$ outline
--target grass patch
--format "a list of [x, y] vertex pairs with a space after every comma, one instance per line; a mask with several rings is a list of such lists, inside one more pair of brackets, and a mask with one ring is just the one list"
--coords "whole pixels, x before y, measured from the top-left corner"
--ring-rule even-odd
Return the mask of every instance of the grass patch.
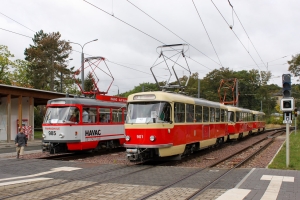
[[42, 137], [43, 131], [34, 131], [34, 139], [44, 139]]
[[300, 133], [298, 130], [296, 134], [294, 132], [290, 134], [290, 150], [289, 167], [286, 167], [286, 143], [284, 143], [284, 144], [280, 151], [276, 156], [273, 161], [268, 167], [268, 168], [275, 169], [283, 169], [300, 170]]

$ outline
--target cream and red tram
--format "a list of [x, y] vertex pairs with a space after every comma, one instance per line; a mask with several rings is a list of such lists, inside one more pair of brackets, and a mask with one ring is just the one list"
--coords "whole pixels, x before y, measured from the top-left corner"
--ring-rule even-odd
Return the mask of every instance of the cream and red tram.
[[253, 117], [253, 128], [252, 132], [254, 133], [258, 132], [266, 130], [265, 129], [265, 113], [260, 111], [252, 111]]
[[222, 104], [201, 99], [194, 98], [180, 94], [159, 91], [157, 92], [146, 92], [133, 94], [128, 97], [127, 115], [125, 123], [126, 140], [124, 144], [127, 154], [127, 158], [132, 161], [151, 159], [162, 157], [175, 156], [179, 157], [182, 155], [226, 141], [228, 137], [227, 118], [227, 106]]
[[47, 108], [43, 123], [43, 150], [52, 153], [61, 153], [73, 151], [77, 151], [96, 150], [102, 148], [112, 148], [117, 147], [123, 144], [125, 140], [124, 122], [126, 113], [126, 98], [103, 96], [98, 95], [98, 99], [80, 98], [61, 98], [49, 100], [47, 104]]
[[252, 133], [253, 131], [253, 126], [254, 122], [253, 117], [253, 111], [248, 109], [240, 108], [238, 107], [228, 106], [228, 125], [229, 139], [238, 139], [246, 136]]

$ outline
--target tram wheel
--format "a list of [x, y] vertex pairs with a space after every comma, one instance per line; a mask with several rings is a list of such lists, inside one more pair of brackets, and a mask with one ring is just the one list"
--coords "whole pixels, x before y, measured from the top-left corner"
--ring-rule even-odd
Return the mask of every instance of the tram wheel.
[[239, 133], [238, 139], [242, 139], [243, 137], [243, 133]]

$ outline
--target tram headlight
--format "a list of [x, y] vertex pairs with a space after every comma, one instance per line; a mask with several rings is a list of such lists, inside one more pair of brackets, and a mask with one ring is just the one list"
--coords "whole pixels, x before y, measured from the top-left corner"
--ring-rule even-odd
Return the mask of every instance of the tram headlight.
[[64, 134], [62, 133], [60, 133], [59, 136], [60, 138], [64, 138]]
[[130, 136], [126, 135], [125, 139], [126, 141], [130, 141]]
[[155, 141], [156, 137], [154, 136], [150, 136], [150, 141], [153, 141], [151, 142]]
[[43, 136], [41, 137], [46, 138], [46, 135], [44, 134], [41, 135]]

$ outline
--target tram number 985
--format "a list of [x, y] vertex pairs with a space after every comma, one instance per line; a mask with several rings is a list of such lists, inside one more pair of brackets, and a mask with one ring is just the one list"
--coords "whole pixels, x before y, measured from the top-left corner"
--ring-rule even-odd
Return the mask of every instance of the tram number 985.
[[48, 131], [48, 134], [51, 135], [56, 135], [56, 131]]
[[139, 139], [143, 139], [143, 135], [137, 135], [138, 140]]

